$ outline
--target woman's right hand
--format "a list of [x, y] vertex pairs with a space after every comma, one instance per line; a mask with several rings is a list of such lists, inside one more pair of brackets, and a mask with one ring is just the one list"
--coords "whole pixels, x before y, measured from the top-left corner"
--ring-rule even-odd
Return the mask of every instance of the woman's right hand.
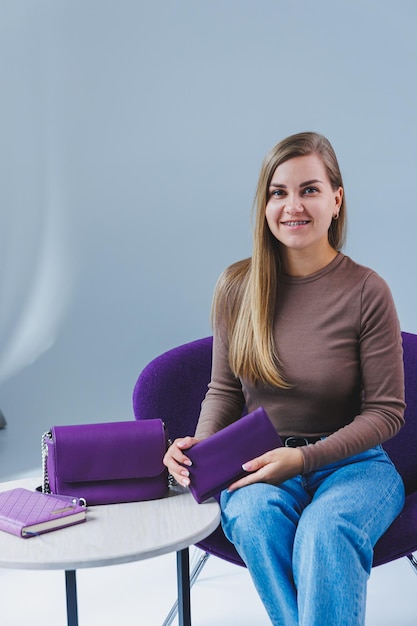
[[168, 471], [179, 484], [185, 487], [190, 486], [189, 472], [186, 466], [190, 467], [192, 464], [191, 460], [183, 452], [190, 448], [199, 441], [197, 438], [188, 436], [186, 437], [176, 439], [168, 449], [163, 459], [163, 463], [168, 469]]

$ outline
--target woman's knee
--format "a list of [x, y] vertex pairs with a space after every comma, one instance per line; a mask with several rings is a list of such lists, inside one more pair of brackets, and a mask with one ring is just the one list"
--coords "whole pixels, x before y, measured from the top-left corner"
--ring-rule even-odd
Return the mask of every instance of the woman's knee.
[[299, 518], [300, 513], [294, 497], [278, 487], [262, 483], [255, 483], [231, 493], [223, 492], [220, 501], [222, 512], [222, 524], [226, 535], [230, 540], [235, 541], [240, 537], [244, 537], [248, 535], [279, 538], [282, 533], [287, 536], [294, 534]]
[[333, 566], [337, 567], [337, 563], [347, 559], [352, 566], [355, 561], [361, 569], [369, 573], [372, 565], [373, 551], [372, 539], [366, 529], [351, 516], [323, 507], [317, 507], [313, 505], [304, 512], [299, 524], [295, 535], [293, 556], [296, 569], [298, 564], [308, 562], [311, 566], [316, 560], [328, 562], [334, 560]]
[[265, 491], [264, 487], [270, 487], [259, 483], [247, 486], [231, 493], [225, 491], [221, 495], [220, 503], [222, 514], [222, 522], [229, 525], [240, 526], [244, 528], [249, 528], [261, 522], [269, 512], [269, 500], [265, 496]]

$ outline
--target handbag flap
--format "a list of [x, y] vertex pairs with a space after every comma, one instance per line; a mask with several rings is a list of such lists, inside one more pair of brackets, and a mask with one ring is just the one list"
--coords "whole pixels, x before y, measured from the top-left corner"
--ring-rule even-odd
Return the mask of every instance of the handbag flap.
[[55, 450], [55, 465], [57, 476], [65, 482], [81, 482], [143, 478], [158, 476], [166, 470], [162, 460], [167, 448], [167, 434], [163, 422], [158, 419], [63, 426], [56, 426], [51, 429]]

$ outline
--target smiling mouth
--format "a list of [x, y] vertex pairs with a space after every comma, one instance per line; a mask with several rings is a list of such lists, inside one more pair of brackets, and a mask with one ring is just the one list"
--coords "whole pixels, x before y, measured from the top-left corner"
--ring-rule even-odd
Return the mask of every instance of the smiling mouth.
[[295, 221], [281, 222], [286, 226], [293, 227], [305, 225], [309, 223], [309, 220], [306, 220], [302, 221]]

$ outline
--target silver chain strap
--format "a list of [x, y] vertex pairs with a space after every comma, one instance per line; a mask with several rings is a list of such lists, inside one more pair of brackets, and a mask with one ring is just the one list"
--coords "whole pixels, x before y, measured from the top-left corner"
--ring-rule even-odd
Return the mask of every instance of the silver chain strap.
[[[174, 487], [178, 484], [176, 480], [173, 476], [172, 474], [168, 473], [168, 486], [170, 487]], [[168, 438], [167, 441], [167, 448], [168, 448], [172, 445], [173, 441], [172, 440]]]
[[42, 470], [43, 474], [42, 489], [43, 493], [51, 493], [47, 465], [48, 449], [46, 441], [48, 440], [52, 440], [52, 431], [48, 431], [43, 434], [41, 443], [42, 455]]

